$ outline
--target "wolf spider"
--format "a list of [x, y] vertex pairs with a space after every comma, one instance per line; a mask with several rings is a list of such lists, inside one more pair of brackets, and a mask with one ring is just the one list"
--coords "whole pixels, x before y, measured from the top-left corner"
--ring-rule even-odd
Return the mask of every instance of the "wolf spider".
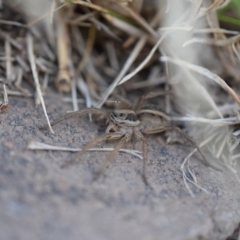
[[[143, 171], [142, 173], [143, 181], [147, 184], [146, 170], [147, 166], [147, 157], [148, 149], [147, 142], [144, 135], [148, 135], [160, 133], [170, 130], [172, 130], [178, 133], [193, 145], [194, 145], [202, 157], [206, 166], [215, 167], [208, 163], [205, 157], [200, 149], [193, 139], [183, 132], [180, 128], [173, 126], [169, 126], [170, 118], [162, 112], [157, 110], [147, 109], [142, 108], [144, 103], [147, 99], [156, 98], [154, 97], [165, 95], [167, 92], [151, 92], [146, 94], [139, 98], [138, 102], [134, 106], [123, 98], [119, 99], [126, 105], [124, 109], [109, 111], [104, 110], [95, 108], [89, 108], [85, 109], [75, 112], [69, 113], [55, 121], [51, 123], [52, 126], [62, 121], [72, 117], [81, 116], [86, 114], [90, 114], [99, 115], [106, 120], [106, 124], [107, 126], [105, 134], [93, 140], [83, 147], [71, 160], [65, 163], [60, 167], [65, 168], [74, 163], [79, 157], [81, 155], [97, 144], [103, 141], [120, 140], [116, 146], [112, 152], [111, 152], [98, 173], [96, 177], [100, 176], [111, 161], [123, 146], [127, 143], [134, 137], [138, 140], [142, 142], [143, 154]], [[159, 117], [158, 120], [159, 121], [157, 127], [149, 128], [144, 127], [143, 115], [148, 115], [150, 120], [154, 115]]]

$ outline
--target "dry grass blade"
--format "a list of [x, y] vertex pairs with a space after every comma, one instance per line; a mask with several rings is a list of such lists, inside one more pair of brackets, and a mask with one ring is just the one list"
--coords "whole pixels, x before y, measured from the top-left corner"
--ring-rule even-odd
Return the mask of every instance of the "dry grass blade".
[[225, 0], [227, 1], [221, 0], [217, 0], [213, 2], [212, 5], [211, 5], [207, 8], [202, 11], [199, 11], [194, 18], [191, 19], [192, 21], [193, 22], [202, 17], [207, 15], [208, 14], [213, 11], [217, 11], [216, 10], [225, 6], [228, 5], [231, 0]]
[[15, 88], [21, 92], [24, 97], [32, 97], [32, 95], [28, 89], [22, 87], [21, 85], [23, 78], [23, 69], [21, 67], [17, 67], [16, 70], [17, 78], [15, 82], [14, 83]]
[[11, 54], [12, 50], [11, 52], [11, 46], [9, 40], [9, 39], [8, 37], [5, 41], [5, 47], [6, 63], [6, 75], [7, 81], [10, 81], [11, 83], [12, 77], [12, 67]]
[[55, 83], [57, 88], [60, 92], [70, 92], [71, 88], [71, 80], [68, 65], [69, 67], [69, 47], [68, 32], [67, 25], [63, 17], [63, 11], [59, 11], [58, 13], [57, 26], [57, 47], [59, 70]]
[[203, 34], [208, 33], [220, 33], [231, 34], [235, 35], [239, 34], [239, 31], [235, 31], [219, 28], [207, 28], [203, 29], [197, 29], [193, 30], [193, 33], [205, 33]]
[[147, 35], [144, 31], [137, 27], [123, 20], [109, 14], [106, 13], [102, 15], [112, 24], [110, 25], [112, 25], [117, 28], [127, 33], [132, 36], [138, 37], [142, 37], [143, 35]]
[[223, 89], [233, 97], [236, 102], [240, 105], [240, 99], [237, 93], [230, 87], [228, 85], [224, 80], [214, 73], [207, 69], [203, 67], [192, 64], [182, 60], [176, 59], [171, 58], [166, 56], [162, 56], [160, 59], [161, 61], [166, 62], [174, 63], [174, 64], [185, 67], [200, 74], [205, 76], [219, 84]]
[[77, 87], [76, 80], [74, 77], [71, 82], [71, 93], [72, 99], [73, 111], [77, 111], [79, 110], [78, 106], [77, 97]]
[[127, 11], [132, 18], [136, 20], [136, 22], [140, 24], [145, 30], [155, 38], [157, 38], [157, 32], [153, 29], [151, 25], [146, 22], [142, 17], [130, 8], [123, 5], [119, 4], [123, 9]]
[[51, 5], [51, 9], [50, 20], [51, 25], [53, 23], [54, 9], [56, 9], [57, 1], [54, 0]]
[[101, 12], [105, 13], [109, 13], [110, 12], [106, 9], [98, 5], [94, 4], [90, 2], [86, 2], [81, 0], [73, 0], [72, 3], [79, 4], [83, 6], [88, 7]]
[[188, 22], [191, 23], [199, 12], [200, 10], [200, 8], [202, 4], [202, 0], [197, 0], [199, 1], [196, 1], [192, 4], [190, 12], [190, 16], [189, 17]]
[[184, 138], [188, 141], [197, 149], [201, 156], [204, 161], [203, 162], [204, 165], [208, 167], [210, 167], [216, 170], [217, 171], [222, 172], [222, 169], [210, 163], [206, 158], [201, 149], [191, 137], [190, 137], [179, 128], [177, 127], [175, 127], [174, 130], [178, 133]]
[[170, 117], [170, 120], [173, 121], [193, 122], [196, 123], [205, 123], [210, 124], [217, 127], [218, 126], [226, 126], [235, 125], [239, 124], [238, 119], [235, 117], [226, 118], [218, 119], [209, 119], [200, 117], [190, 116], [188, 117]]
[[[93, 17], [89, 19], [91, 20], [90, 21], [95, 25], [97, 29], [101, 29], [108, 35], [112, 38], [120, 42], [121, 42], [121, 38], [118, 37], [107, 25], [97, 19]], [[107, 15], [106, 13], [104, 16]]]
[[[220, 118], [223, 118], [223, 116], [217, 105], [214, 100], [212, 95], [210, 93], [201, 82], [197, 80], [196, 76], [190, 71], [190, 69], [183, 67], [182, 69], [184, 73], [189, 81], [189, 85], [190, 83], [192, 88], [193, 87], [198, 90], [197, 91], [199, 94], [200, 92], [202, 96], [208, 103], [217, 114]], [[176, 59], [177, 58], [175, 54], [176, 53], [171, 52], [172, 56]], [[182, 95], [183, 94], [176, 89], [179, 93], [177, 94], [180, 95], [180, 99]], [[191, 96], [192, 94], [188, 95]]]
[[31, 27], [32, 26], [46, 17], [50, 16], [50, 18], [53, 14], [53, 13], [66, 6], [66, 3], [65, 3], [60, 6], [54, 9], [40, 17], [31, 22], [27, 24], [27, 27]]
[[182, 25], [178, 26], [164, 27], [159, 28], [159, 31], [162, 32], [166, 32], [181, 31], [192, 31], [193, 29], [193, 27], [191, 26], [183, 26]]
[[0, 113], [1, 111], [1, 110], [5, 108], [5, 106], [6, 108], [9, 102], [8, 97], [8, 92], [6, 88], [6, 84], [3, 84], [3, 96], [4, 94], [3, 98], [3, 102], [0, 102]]
[[8, 41], [10, 42], [10, 44], [19, 50], [22, 50], [23, 48], [24, 47], [20, 44], [13, 38], [8, 34], [0, 29], [0, 35]]
[[[139, 54], [141, 50], [144, 46], [146, 43], [148, 39], [148, 37], [147, 35], [143, 35], [139, 40], [135, 46], [131, 54], [127, 60], [123, 68], [119, 74], [107, 90], [104, 94], [102, 98], [99, 102], [97, 106], [98, 108], [102, 107], [102, 106], [117, 86], [123, 83], [128, 80], [143, 68], [149, 61], [152, 57], [155, 52], [161, 43], [163, 39], [167, 34], [166, 34], [162, 36], [150, 53], [140, 66], [132, 73], [127, 75], [125, 78], [123, 78], [126, 73]], [[156, 25], [155, 24], [155, 22], [153, 22], [149, 25], [152, 30], [152, 26]], [[155, 37], [157, 36], [154, 33]]]
[[88, 108], [89, 108], [93, 106], [93, 105], [89, 89], [89, 87], [85, 82], [81, 75], [80, 76], [77, 80], [77, 87], [80, 92], [81, 92], [85, 99], [87, 109]]
[[33, 50], [33, 40], [31, 35], [29, 33], [27, 36], [27, 40], [28, 54], [29, 60], [31, 67], [32, 72], [35, 84], [36, 90], [38, 94], [43, 110], [48, 124], [48, 126], [51, 132], [54, 133], [51, 126], [44, 101], [41, 90], [38, 77], [35, 61], [35, 58]]
[[139, 54], [141, 50], [144, 46], [146, 44], [147, 38], [148, 37], [144, 36], [138, 41], [130, 55], [127, 60], [124, 66], [118, 76], [114, 79], [113, 83], [112, 83], [104, 94], [102, 98], [99, 102], [97, 106], [100, 109], [107, 99], [112, 93], [119, 83], [123, 77], [129, 69]]
[[131, 7], [139, 13], [140, 12], [141, 12], [143, 5], [143, 0], [135, 0], [131, 1]]
[[24, 24], [18, 22], [6, 20], [0, 19], [0, 24], [9, 25], [21, 27], [27, 28], [25, 27], [28, 27]]
[[233, 51], [237, 57], [240, 62], [240, 51], [237, 49], [235, 44], [233, 42], [232, 47]]
[[224, 39], [208, 39], [194, 38], [187, 41], [183, 44], [183, 48], [184, 47], [193, 43], [199, 43], [212, 45], [220, 47], [223, 47], [228, 46], [240, 41], [240, 34], [238, 35], [230, 38]]
[[142, 70], [144, 66], [148, 63], [153, 56], [156, 51], [159, 47], [163, 40], [167, 35], [167, 33], [165, 34], [161, 37], [160, 38], [152, 49], [148, 55], [140, 65], [132, 72], [124, 77], [118, 84], [119, 85], [123, 84], [124, 83], [130, 79], [140, 71]]
[[[195, 177], [193, 177], [189, 167], [187, 168], [189, 173], [193, 179], [193, 180], [190, 179], [185, 172], [185, 167], [186, 163], [189, 163], [190, 157], [198, 151], [196, 147], [192, 152], [191, 151], [187, 157], [186, 157], [181, 165], [180, 169], [182, 172], [182, 174], [184, 182], [186, 188], [189, 192], [189, 194], [193, 197], [195, 197], [195, 195], [190, 188], [187, 182], [189, 182], [196, 186], [196, 187], [200, 189], [206, 193], [209, 194], [209, 192], [205, 189], [198, 185]], [[201, 148], [207, 144], [211, 141], [216, 137], [216, 134], [211, 136], [201, 143], [199, 145], [200, 149]]]
[[119, 136], [119, 133], [107, 133], [103, 135], [96, 138], [92, 141], [87, 144], [87, 145], [82, 148], [82, 150], [75, 154], [74, 157], [73, 157], [68, 161], [61, 166], [61, 168], [66, 168], [73, 164], [73, 163], [77, 162], [79, 157], [86, 152], [91, 148], [97, 144], [104, 141], [109, 139], [113, 136], [115, 136], [113, 135]]
[[82, 71], [85, 67], [90, 57], [94, 44], [96, 37], [96, 27], [93, 25], [92, 24], [89, 30], [89, 34], [87, 42], [86, 48], [84, 52], [84, 55], [78, 67], [77, 72], [79, 73], [83, 72]]
[[116, 50], [112, 41], [108, 41], [106, 44], [106, 49], [108, 56], [111, 67], [115, 70], [119, 70], [119, 64], [116, 53]]
[[[80, 148], [75, 148], [65, 147], [55, 146], [39, 142], [35, 141], [30, 141], [27, 147], [27, 149], [34, 150], [41, 150], [58, 151], [77, 152], [82, 151], [82, 149]], [[140, 155], [141, 153], [140, 151], [125, 149], [120, 149], [119, 152], [121, 152], [129, 154], [138, 158], [142, 160], [144, 158]], [[114, 150], [114, 148], [91, 148], [87, 151], [98, 152], [110, 152]]]

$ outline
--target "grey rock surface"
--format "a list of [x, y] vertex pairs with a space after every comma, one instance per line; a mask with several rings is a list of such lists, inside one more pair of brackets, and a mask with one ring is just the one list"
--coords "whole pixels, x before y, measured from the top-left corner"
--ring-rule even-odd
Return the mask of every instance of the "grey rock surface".
[[[208, 195], [192, 185], [191, 187], [197, 197], [192, 198], [185, 188], [180, 170], [180, 166], [184, 158], [192, 148], [184, 145], [167, 145], [158, 141], [156, 135], [148, 138], [149, 147], [148, 178], [153, 190], [145, 186], [141, 179], [142, 161], [136, 158], [122, 153], [117, 155], [103, 176], [97, 181], [93, 181], [93, 174], [101, 165], [108, 153], [88, 153], [82, 156], [79, 163], [64, 170], [60, 169], [60, 165], [70, 157], [72, 153], [60, 152], [34, 151], [26, 149], [28, 142], [34, 140], [58, 146], [80, 147], [104, 131], [98, 125], [89, 122], [87, 117], [70, 119], [54, 127], [55, 135], [51, 134], [48, 130], [38, 130], [46, 123], [41, 107], [36, 108], [32, 99], [12, 98], [10, 106], [0, 116], [0, 239], [35, 240], [60, 240], [71, 239], [92, 240], [96, 239], [101, 240], [121, 239], [130, 240], [149, 240], [158, 239], [162, 240], [219, 239], [225, 239], [233, 233], [240, 221], [240, 186], [235, 177], [225, 173], [219, 173], [202, 165], [198, 154], [192, 161], [192, 166], [197, 176], [200, 185], [212, 193]], [[46, 98], [48, 112], [51, 119], [56, 119], [70, 109], [69, 105], [61, 103], [60, 96], [52, 94]], [[141, 144], [133, 142], [127, 148], [141, 149]], [[113, 146], [110, 144], [102, 144], [101, 146]]]

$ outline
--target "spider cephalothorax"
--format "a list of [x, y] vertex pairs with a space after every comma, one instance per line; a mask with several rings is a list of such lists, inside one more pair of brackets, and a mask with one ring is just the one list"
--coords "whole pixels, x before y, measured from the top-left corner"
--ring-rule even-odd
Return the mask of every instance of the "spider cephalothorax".
[[[164, 132], [170, 130], [176, 131], [178, 133], [194, 145], [198, 150], [202, 156], [205, 165], [211, 166], [207, 161], [199, 148], [195, 142], [179, 128], [170, 125], [170, 118], [162, 112], [157, 110], [151, 109], [142, 109], [143, 104], [145, 100], [151, 98], [159, 96], [166, 94], [163, 92], [152, 92], [142, 96], [140, 99], [139, 99], [134, 107], [127, 101], [124, 103], [128, 106], [124, 109], [109, 111], [99, 109], [95, 108], [89, 108], [67, 114], [63, 117], [59, 119], [52, 123], [52, 126], [64, 120], [74, 116], [79, 116], [91, 113], [95, 115], [100, 115], [101, 117], [106, 119], [106, 129], [105, 134], [96, 138], [83, 147], [81, 151], [76, 154], [71, 160], [62, 165], [63, 169], [76, 161], [79, 157], [81, 155], [87, 151], [95, 145], [103, 141], [114, 140], [119, 140], [114, 150], [110, 153], [103, 166], [100, 170], [97, 176], [99, 176], [118, 152], [120, 149], [134, 137], [138, 141], [142, 141], [143, 151], [143, 179], [146, 184], [147, 182], [146, 174], [147, 158], [147, 142], [144, 136], [145, 135], [155, 134]], [[144, 120], [143, 115], [148, 115], [150, 120], [147, 124], [148, 125], [144, 124]], [[157, 124], [151, 124], [151, 120], [153, 116], [157, 117]]]
[[125, 109], [126, 110], [122, 109], [124, 110], [116, 110], [110, 113], [110, 122], [119, 126], [123, 126], [134, 127], [138, 126], [140, 123], [140, 119], [139, 121], [137, 115], [134, 111]]

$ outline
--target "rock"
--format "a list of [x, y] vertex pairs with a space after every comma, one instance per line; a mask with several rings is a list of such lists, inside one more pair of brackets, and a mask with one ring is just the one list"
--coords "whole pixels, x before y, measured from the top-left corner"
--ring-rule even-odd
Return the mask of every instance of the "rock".
[[[46, 130], [38, 130], [46, 123], [41, 106], [35, 108], [32, 99], [12, 98], [10, 106], [0, 116], [1, 121], [0, 130], [0, 149], [1, 153], [0, 166], [0, 225], [1, 239], [16, 239], [21, 240], [44, 239], [102, 240], [121, 239], [129, 240], [140, 239], [182, 240], [199, 239], [225, 239], [231, 235], [237, 227], [240, 221], [240, 185], [235, 177], [226, 172], [220, 173], [206, 167], [202, 164], [200, 156], [196, 154], [190, 165], [196, 174], [199, 185], [210, 192], [209, 195], [193, 185], [189, 185], [196, 197], [191, 197], [183, 182], [180, 166], [184, 158], [193, 148], [182, 145], [167, 145], [157, 140], [157, 136], [148, 137], [149, 150], [148, 173], [148, 179], [152, 187], [146, 187], [141, 178], [142, 162], [135, 157], [121, 153], [116, 156], [102, 177], [98, 181], [93, 181], [94, 172], [98, 170], [108, 153], [91, 152], [83, 155], [78, 163], [66, 169], [60, 169], [60, 165], [71, 157], [73, 153], [26, 150], [27, 145], [30, 140], [34, 140], [57, 146], [70, 147], [80, 147], [102, 133], [100, 127], [94, 123], [89, 121], [87, 116], [80, 118], [73, 118], [54, 126], [55, 135]], [[72, 107], [62, 103], [60, 97], [53, 94], [45, 99], [50, 119], [56, 119]], [[126, 148], [141, 150], [141, 144], [132, 142]], [[113, 144], [104, 143], [100, 146], [113, 146]]]

